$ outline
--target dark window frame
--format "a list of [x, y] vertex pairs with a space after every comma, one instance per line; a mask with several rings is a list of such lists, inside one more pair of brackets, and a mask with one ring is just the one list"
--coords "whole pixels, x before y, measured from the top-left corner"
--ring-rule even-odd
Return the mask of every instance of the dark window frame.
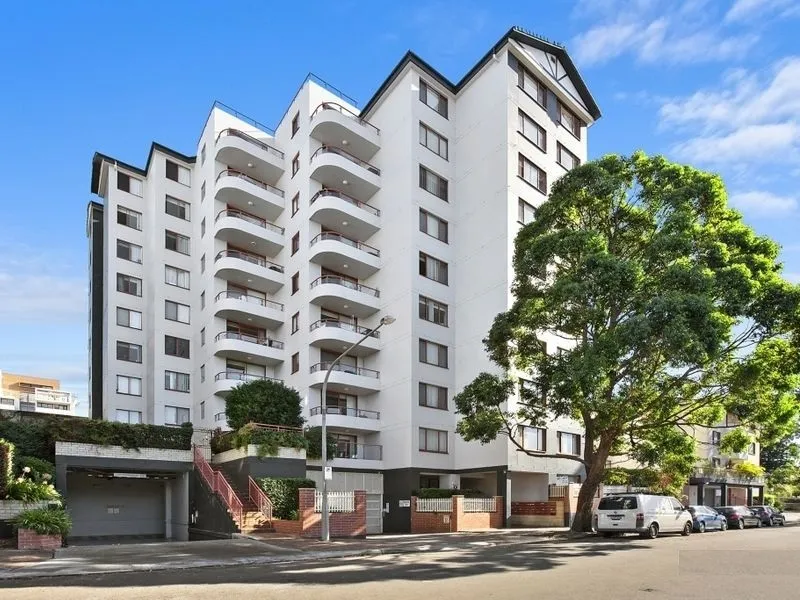
[[[190, 344], [190, 339], [182, 338], [165, 334], [164, 339], [164, 355], [187, 359], [191, 359]], [[174, 346], [171, 348], [171, 344]]]
[[[439, 410], [448, 410], [448, 387], [442, 386], [419, 381], [418, 386], [418, 402], [419, 406]], [[429, 404], [427, 392], [428, 388], [432, 388], [436, 390], [436, 405]]]

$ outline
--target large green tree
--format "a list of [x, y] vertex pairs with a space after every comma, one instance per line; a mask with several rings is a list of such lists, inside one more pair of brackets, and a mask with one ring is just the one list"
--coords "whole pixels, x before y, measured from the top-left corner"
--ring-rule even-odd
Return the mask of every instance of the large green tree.
[[251, 422], [263, 424], [301, 427], [305, 421], [302, 416], [301, 399], [296, 390], [285, 386], [282, 382], [270, 380], [256, 380], [251, 382], [243, 383], [230, 391], [226, 399], [226, 416], [228, 424], [232, 429], [237, 430]]
[[[512, 307], [496, 317], [484, 343], [490, 359], [498, 366], [494, 373], [482, 373], [454, 398], [461, 417], [457, 430], [464, 439], [488, 442], [503, 434], [525, 452], [520, 426], [543, 425], [556, 416], [577, 418], [586, 432], [581, 455], [570, 457], [585, 465], [586, 477], [580, 492], [574, 530], [590, 529], [592, 500], [612, 455], [630, 455], [646, 466], [665, 461], [682, 471], [695, 460], [691, 429], [717, 423], [730, 411], [747, 435], [737, 437], [740, 446], [754, 434], [765, 440], [783, 435], [797, 414], [798, 346], [800, 288], [782, 279], [777, 243], [756, 234], [728, 204], [720, 177], [638, 152], [630, 157], [610, 155], [572, 170], [553, 185], [549, 199], [538, 208], [535, 220], [521, 229], [515, 241]], [[540, 340], [543, 332], [554, 332], [571, 351], [548, 355]], [[534, 387], [517, 386], [520, 374], [534, 381]]]

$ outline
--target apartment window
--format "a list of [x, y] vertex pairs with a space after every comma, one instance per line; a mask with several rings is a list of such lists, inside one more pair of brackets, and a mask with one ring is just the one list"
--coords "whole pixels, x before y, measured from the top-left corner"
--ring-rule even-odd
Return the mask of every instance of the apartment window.
[[128, 209], [119, 205], [117, 208], [117, 223], [141, 231], [142, 229], [142, 213]]
[[448, 200], [448, 181], [444, 178], [438, 175], [421, 165], [419, 167], [419, 186], [434, 195], [446, 201]]
[[188, 392], [190, 391], [190, 374], [171, 371], [165, 371], [165, 389], [173, 391]]
[[204, 143], [201, 149], [201, 165], [203, 165], [205, 161], [206, 157], [206, 144]]
[[131, 424], [141, 424], [142, 420], [142, 413], [139, 411], [128, 410], [122, 409], [117, 409], [115, 415], [115, 421], [117, 422]]
[[117, 375], [117, 392], [121, 394], [136, 396], [141, 396], [141, 385], [142, 381], [141, 378], [127, 376]]
[[434, 408], [436, 409], [447, 410], [447, 388], [445, 387], [419, 382], [419, 406]]
[[420, 231], [437, 239], [445, 243], [448, 243], [448, 222], [438, 217], [427, 211], [420, 209], [419, 214], [420, 223], [419, 224]]
[[536, 211], [535, 207], [520, 198], [518, 200], [518, 222], [521, 224], [526, 225], [532, 222], [535, 218]]
[[142, 295], [142, 280], [138, 278], [118, 273], [117, 276], [117, 291], [119, 292], [141, 297]]
[[169, 285], [180, 287], [188, 290], [190, 286], [190, 275], [188, 271], [166, 265], [165, 268], [165, 283]]
[[142, 263], [142, 247], [123, 240], [117, 239], [117, 257], [129, 261], [140, 264]]
[[142, 363], [142, 345], [134, 344], [122, 341], [117, 341], [116, 346], [116, 359], [129, 362]]
[[166, 405], [165, 407], [165, 425], [181, 425], [190, 422], [190, 410], [186, 408], [171, 406]]
[[711, 442], [712, 446], [719, 446], [721, 441], [721, 433], [717, 431], [712, 431], [711, 434]]
[[127, 192], [139, 197], [143, 197], [143, 184], [141, 180], [130, 176], [124, 173], [117, 171], [117, 187], [119, 190]]
[[190, 321], [190, 307], [187, 305], [168, 300], [165, 300], [165, 318], [168, 320], [175, 321], [188, 324]]
[[169, 179], [185, 185], [189, 186], [191, 182], [190, 175], [190, 170], [169, 160], [166, 160], [166, 177]]
[[[557, 474], [556, 477], [556, 485], [581, 484], [581, 475]], [[675, 507], [675, 503], [671, 501], [673, 508], [678, 508], [678, 505], [683, 510], [683, 506], [679, 504]]]
[[546, 130], [542, 127], [521, 110], [519, 110], [518, 115], [519, 119], [518, 130], [521, 135], [540, 149], [546, 152], [547, 146]]
[[190, 347], [189, 340], [172, 336], [165, 335], [165, 349], [164, 351], [166, 355], [174, 356], [187, 359], [190, 358]]
[[547, 399], [543, 388], [532, 381], [524, 378], [520, 378], [519, 383], [519, 390], [520, 402], [528, 404], [538, 404], [542, 406], [547, 406]]
[[201, 237], [204, 237], [206, 230], [206, 221], [204, 217], [201, 222]]
[[291, 316], [291, 332], [292, 334], [296, 333], [299, 329], [299, 312], [298, 312]]
[[206, 183], [204, 180], [201, 185], [200, 192], [201, 199], [201, 203], [203, 202], [206, 194]]
[[440, 488], [440, 476], [422, 475], [420, 477], [420, 489], [432, 488], [436, 489]]
[[206, 342], [206, 329], [204, 328], [202, 328], [200, 332], [201, 342], [201, 346], [204, 346]]
[[559, 107], [559, 116], [560, 124], [573, 134], [576, 138], [581, 139], [581, 130], [584, 124], [576, 115], [562, 104], [560, 102]]
[[420, 144], [427, 148], [444, 159], [448, 161], [448, 140], [421, 122], [419, 124], [419, 138]]
[[295, 233], [291, 240], [291, 254], [293, 255], [299, 251], [300, 241], [300, 235], [298, 231], [297, 233]]
[[421, 252], [419, 254], [419, 274], [425, 277], [448, 286], [448, 264], [445, 262]]
[[200, 263], [200, 267], [201, 273], [205, 273], [206, 263], [206, 256], [204, 253], [201, 257]]
[[419, 318], [433, 323], [447, 327], [448, 321], [448, 306], [444, 304], [420, 295], [419, 298]]
[[300, 165], [300, 156], [299, 151], [294, 157], [291, 164], [292, 166], [292, 177], [299, 171]]
[[200, 370], [200, 379], [201, 383], [205, 381], [205, 365], [201, 365]]
[[577, 156], [572, 153], [559, 143], [557, 147], [557, 163], [568, 170], [570, 170], [580, 165], [580, 161]]
[[205, 301], [205, 291], [202, 291], [200, 297], [201, 309], [202, 311], [205, 307], [206, 302]]
[[299, 353], [294, 353], [291, 357], [291, 373], [295, 373], [299, 371], [300, 368], [299, 363], [300, 365]]
[[200, 417], [201, 419], [205, 419], [205, 401], [202, 401], [200, 404]]
[[538, 452], [546, 452], [546, 429], [542, 428], [525, 426], [523, 429], [523, 448], [527, 450]]
[[581, 436], [578, 434], [562, 432], [557, 433], [558, 438], [559, 454], [577, 455], [581, 455]]
[[547, 179], [546, 172], [537, 166], [520, 153], [518, 157], [518, 176], [531, 185], [543, 194], [547, 194]]
[[[165, 210], [166, 214], [188, 221], [190, 220], [190, 207], [189, 203], [183, 201], [166, 195], [165, 202]], [[201, 192], [205, 189], [201, 188]]]
[[444, 368], [448, 368], [448, 350], [447, 346], [435, 343], [424, 339], [419, 339], [419, 358], [420, 362]]
[[189, 237], [167, 230], [165, 230], [165, 248], [169, 250], [175, 251], [185, 255], [190, 255], [190, 241]]
[[299, 289], [299, 273], [296, 273], [292, 276], [291, 281], [291, 292], [292, 294], [296, 293]]
[[544, 108], [547, 109], [547, 90], [546, 86], [519, 62], [518, 81], [519, 87], [528, 95]]
[[756, 453], [756, 445], [754, 442], [750, 444], [748, 448], [748, 454], [753, 455], [757, 454]]
[[448, 433], [445, 431], [419, 427], [419, 450], [425, 452], [439, 453], [448, 454]]
[[299, 130], [299, 120], [300, 116], [299, 112], [294, 115], [294, 116], [291, 122], [291, 132], [292, 138]]
[[125, 308], [117, 307], [116, 312], [116, 323], [120, 326], [141, 330], [142, 328], [142, 312], [132, 310]]
[[448, 101], [446, 97], [431, 87], [425, 82], [420, 79], [419, 92], [419, 97], [421, 101], [444, 117], [448, 119]]
[[293, 216], [298, 212], [299, 208], [299, 191], [291, 200], [291, 215]]

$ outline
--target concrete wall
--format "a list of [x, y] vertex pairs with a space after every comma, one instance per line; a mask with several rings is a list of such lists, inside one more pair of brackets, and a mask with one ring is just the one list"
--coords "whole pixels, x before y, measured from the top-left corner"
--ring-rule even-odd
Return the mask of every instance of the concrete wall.
[[211, 539], [219, 537], [231, 537], [232, 532], [236, 534], [239, 530], [229, 513], [224, 503], [218, 495], [210, 491], [203, 481], [200, 473], [195, 470], [189, 474], [189, 506], [190, 524], [189, 533], [192, 539]]

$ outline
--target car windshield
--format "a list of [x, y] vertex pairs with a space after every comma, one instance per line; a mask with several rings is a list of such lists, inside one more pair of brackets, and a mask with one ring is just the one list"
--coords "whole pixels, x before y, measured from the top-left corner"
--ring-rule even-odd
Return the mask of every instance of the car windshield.
[[638, 508], [637, 500], [635, 496], [608, 496], [601, 499], [598, 505], [598, 510], [629, 510]]
[[721, 513], [725, 514], [729, 514], [735, 511], [736, 510], [732, 507], [717, 507], [716, 510]]

